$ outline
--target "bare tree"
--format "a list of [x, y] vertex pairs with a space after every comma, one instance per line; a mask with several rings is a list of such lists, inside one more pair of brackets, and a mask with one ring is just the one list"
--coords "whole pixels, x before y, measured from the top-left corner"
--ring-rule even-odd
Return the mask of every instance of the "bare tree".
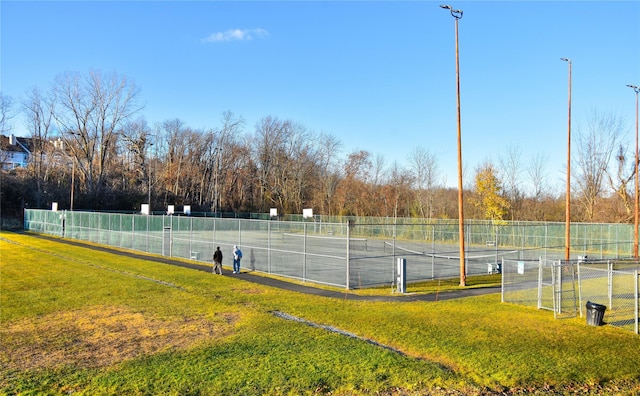
[[415, 183], [413, 187], [416, 189], [416, 196], [419, 213], [421, 217], [432, 218], [435, 212], [434, 203], [434, 197], [436, 185], [438, 177], [439, 167], [437, 159], [432, 153], [425, 149], [417, 146], [409, 155], [408, 159], [410, 167], [413, 173], [413, 179]]
[[530, 165], [527, 171], [528, 179], [531, 185], [531, 194], [534, 199], [541, 199], [547, 188], [548, 179], [546, 167], [548, 162], [548, 156], [542, 153], [539, 153], [531, 157]]
[[523, 195], [520, 182], [521, 178], [522, 168], [520, 160], [522, 156], [522, 150], [517, 146], [509, 146], [505, 154], [499, 158], [500, 170], [503, 176], [503, 191], [509, 202], [511, 220], [517, 219], [521, 208]]
[[414, 178], [411, 171], [399, 165], [397, 161], [394, 161], [390, 168], [387, 182], [381, 188], [386, 192], [384, 201], [392, 204], [392, 213], [384, 213], [385, 217], [391, 215], [395, 218], [402, 216], [406, 216], [409, 211], [411, 196], [411, 186], [414, 182]]
[[13, 129], [12, 125], [10, 124], [10, 120], [15, 116], [14, 109], [13, 99], [9, 96], [5, 95], [0, 92], [0, 134], [5, 134]]
[[546, 167], [548, 160], [548, 156], [542, 153], [537, 154], [532, 156], [530, 160], [530, 164], [527, 170], [527, 178], [530, 184], [531, 188], [530, 204], [528, 208], [522, 208], [529, 213], [525, 213], [528, 219], [539, 221], [543, 219], [543, 214], [541, 208], [545, 193], [548, 197], [548, 179]]
[[318, 177], [321, 156], [318, 149], [318, 141], [313, 133], [304, 126], [289, 120], [282, 121], [272, 117], [265, 117], [258, 123], [253, 140], [254, 160], [256, 166], [259, 197], [263, 211], [275, 206], [285, 213], [301, 213], [304, 205], [313, 195], [311, 188], [315, 183], [314, 179]]
[[151, 164], [151, 160], [152, 148], [156, 143], [151, 129], [144, 118], [140, 117], [132, 121], [127, 122], [120, 131], [120, 137], [121, 149], [119, 152], [120, 162], [123, 166], [120, 168], [124, 185], [121, 185], [125, 191], [128, 190], [126, 183], [127, 175], [137, 174], [141, 176], [133, 181], [133, 186], [137, 187], [137, 191], [142, 190], [146, 192], [147, 197], [146, 201], [151, 204], [152, 177]]
[[230, 111], [224, 111], [221, 119], [222, 125], [220, 128], [213, 131], [213, 141], [208, 155], [213, 165], [212, 182], [210, 186], [211, 200], [214, 211], [225, 206], [225, 200], [231, 195], [232, 188], [237, 181], [236, 175], [240, 175], [245, 167], [246, 161], [242, 157], [247, 151], [241, 148], [241, 137], [245, 123], [244, 119], [236, 115]]
[[282, 169], [281, 174], [283, 197], [283, 203], [282, 207], [287, 207], [294, 213], [301, 213], [305, 204], [313, 195], [311, 189], [315, 185], [314, 181], [318, 176], [320, 172], [320, 156], [317, 141], [314, 134], [303, 125], [298, 123], [293, 125], [293, 133], [290, 140], [287, 145], [286, 155], [288, 159], [289, 166]]
[[584, 209], [584, 221], [593, 221], [595, 217], [595, 210], [597, 202], [603, 192], [603, 180], [611, 158], [614, 151], [617, 147], [625, 129], [625, 121], [615, 114], [606, 114], [593, 110], [587, 120], [585, 129], [579, 129], [576, 139], [575, 161], [577, 166], [576, 171], [572, 176], [575, 182], [577, 196]]
[[[41, 207], [43, 196], [44, 186], [48, 178], [48, 174], [53, 156], [48, 141], [53, 128], [53, 116], [55, 109], [55, 99], [51, 97], [45, 98], [37, 88], [33, 88], [28, 94], [23, 104], [23, 110], [26, 120], [26, 125], [31, 135], [32, 149], [30, 165], [30, 169], [35, 180], [37, 189], [36, 202], [37, 207]], [[60, 147], [62, 153], [66, 157], [66, 152], [64, 147]]]
[[344, 215], [352, 215], [361, 216], [368, 215], [373, 203], [368, 186], [371, 179], [371, 171], [373, 167], [371, 159], [371, 153], [364, 150], [359, 150], [349, 154], [344, 165], [344, 177], [340, 182], [336, 191], [334, 204], [338, 213]]
[[185, 183], [184, 175], [186, 172], [187, 162], [188, 129], [180, 119], [165, 120], [158, 129], [159, 141], [167, 144], [161, 143], [159, 150], [159, 154], [163, 159], [162, 183], [164, 186], [164, 204], [175, 204], [177, 197], [182, 196], [184, 199], [183, 191], [183, 187]]
[[386, 216], [389, 212], [388, 208], [386, 204], [391, 201], [386, 200], [384, 188], [388, 181], [386, 166], [386, 160], [382, 154], [377, 154], [372, 162], [370, 177], [371, 177], [368, 182], [369, 208], [366, 209], [369, 216]]
[[77, 160], [77, 165], [85, 181], [88, 194], [95, 203], [99, 200], [108, 170], [109, 158], [114, 152], [114, 147], [118, 138], [117, 133], [127, 119], [141, 108], [135, 104], [139, 91], [133, 82], [122, 76], [115, 74], [106, 75], [92, 70], [86, 77], [78, 73], [70, 72], [57, 76], [53, 89], [58, 105], [54, 115], [58, 128]]
[[319, 145], [318, 150], [319, 176], [316, 191], [317, 198], [315, 200], [321, 213], [324, 213], [329, 215], [333, 214], [333, 207], [331, 203], [333, 199], [340, 179], [341, 179], [339, 165], [339, 160], [338, 155], [341, 149], [341, 143], [334, 136], [327, 134], [322, 134], [318, 137]]
[[614, 178], [608, 169], [606, 173], [609, 181], [609, 184], [621, 200], [626, 213], [625, 220], [630, 220], [634, 214], [633, 209], [632, 195], [630, 195], [628, 186], [635, 175], [635, 166], [633, 166], [633, 162], [635, 162], [635, 157], [631, 162], [632, 166], [630, 172], [627, 168], [627, 154], [623, 145], [620, 145], [616, 156], [615, 157], [617, 165], [617, 171]]

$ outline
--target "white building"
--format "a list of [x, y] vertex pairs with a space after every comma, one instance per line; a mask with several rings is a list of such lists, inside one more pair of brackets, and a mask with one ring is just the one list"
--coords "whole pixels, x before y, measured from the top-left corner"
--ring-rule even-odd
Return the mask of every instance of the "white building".
[[0, 135], [0, 162], [2, 169], [9, 170], [27, 166], [31, 152], [29, 148], [31, 145], [31, 139], [27, 138], [17, 137], [13, 135], [8, 136]]

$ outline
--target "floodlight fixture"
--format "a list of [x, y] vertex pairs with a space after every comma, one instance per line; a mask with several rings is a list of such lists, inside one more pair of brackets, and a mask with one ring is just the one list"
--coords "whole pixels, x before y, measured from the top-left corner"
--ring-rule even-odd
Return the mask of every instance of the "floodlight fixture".
[[462, 18], [463, 12], [462, 10], [456, 9], [449, 5], [440, 5], [441, 8], [450, 10], [451, 14], [454, 18], [458, 19]]

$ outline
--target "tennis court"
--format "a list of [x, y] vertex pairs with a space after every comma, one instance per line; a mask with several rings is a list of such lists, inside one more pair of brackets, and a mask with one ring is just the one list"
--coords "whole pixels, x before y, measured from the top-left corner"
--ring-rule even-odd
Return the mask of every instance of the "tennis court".
[[[225, 257], [222, 265], [230, 267], [232, 247], [237, 244], [243, 251], [242, 268], [300, 280], [352, 289], [394, 284], [397, 258], [406, 259], [406, 283], [437, 279], [457, 278], [460, 274], [460, 260], [456, 225], [449, 222], [441, 224], [357, 224], [352, 221], [344, 222], [258, 220], [180, 216], [152, 216], [137, 214], [36, 210], [25, 210], [25, 229], [36, 232], [170, 257], [182, 258], [211, 264], [214, 249], [219, 245]], [[470, 224], [465, 235], [465, 268], [467, 276], [499, 272], [502, 259], [516, 260], [561, 257], [563, 253], [562, 244], [557, 248], [556, 241], [562, 230], [555, 225], [522, 227], [493, 227]], [[617, 228], [608, 227], [610, 236], [600, 227], [599, 239], [585, 239], [594, 233], [584, 233], [584, 249], [602, 255], [611, 254], [615, 256], [629, 247], [631, 242], [617, 240]]]

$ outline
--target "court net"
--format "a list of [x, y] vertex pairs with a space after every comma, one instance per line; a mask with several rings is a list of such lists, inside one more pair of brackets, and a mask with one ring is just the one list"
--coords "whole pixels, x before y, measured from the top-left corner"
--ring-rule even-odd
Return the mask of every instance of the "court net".
[[[442, 260], [459, 260], [460, 258], [459, 252], [432, 252], [420, 251], [402, 247], [392, 243], [385, 242], [385, 248], [395, 249], [397, 255], [405, 255], [422, 256]], [[511, 258], [519, 254], [519, 250], [474, 250], [474, 254], [465, 254], [465, 259], [469, 261], [491, 261], [495, 260], [497, 262], [503, 258]]]
[[350, 249], [367, 250], [368, 242], [368, 238], [351, 238], [329, 235], [317, 235], [290, 233], [282, 233], [282, 239], [283, 243], [289, 243], [299, 245], [305, 242], [308, 244], [318, 244], [323, 246], [343, 249], [348, 245]]

